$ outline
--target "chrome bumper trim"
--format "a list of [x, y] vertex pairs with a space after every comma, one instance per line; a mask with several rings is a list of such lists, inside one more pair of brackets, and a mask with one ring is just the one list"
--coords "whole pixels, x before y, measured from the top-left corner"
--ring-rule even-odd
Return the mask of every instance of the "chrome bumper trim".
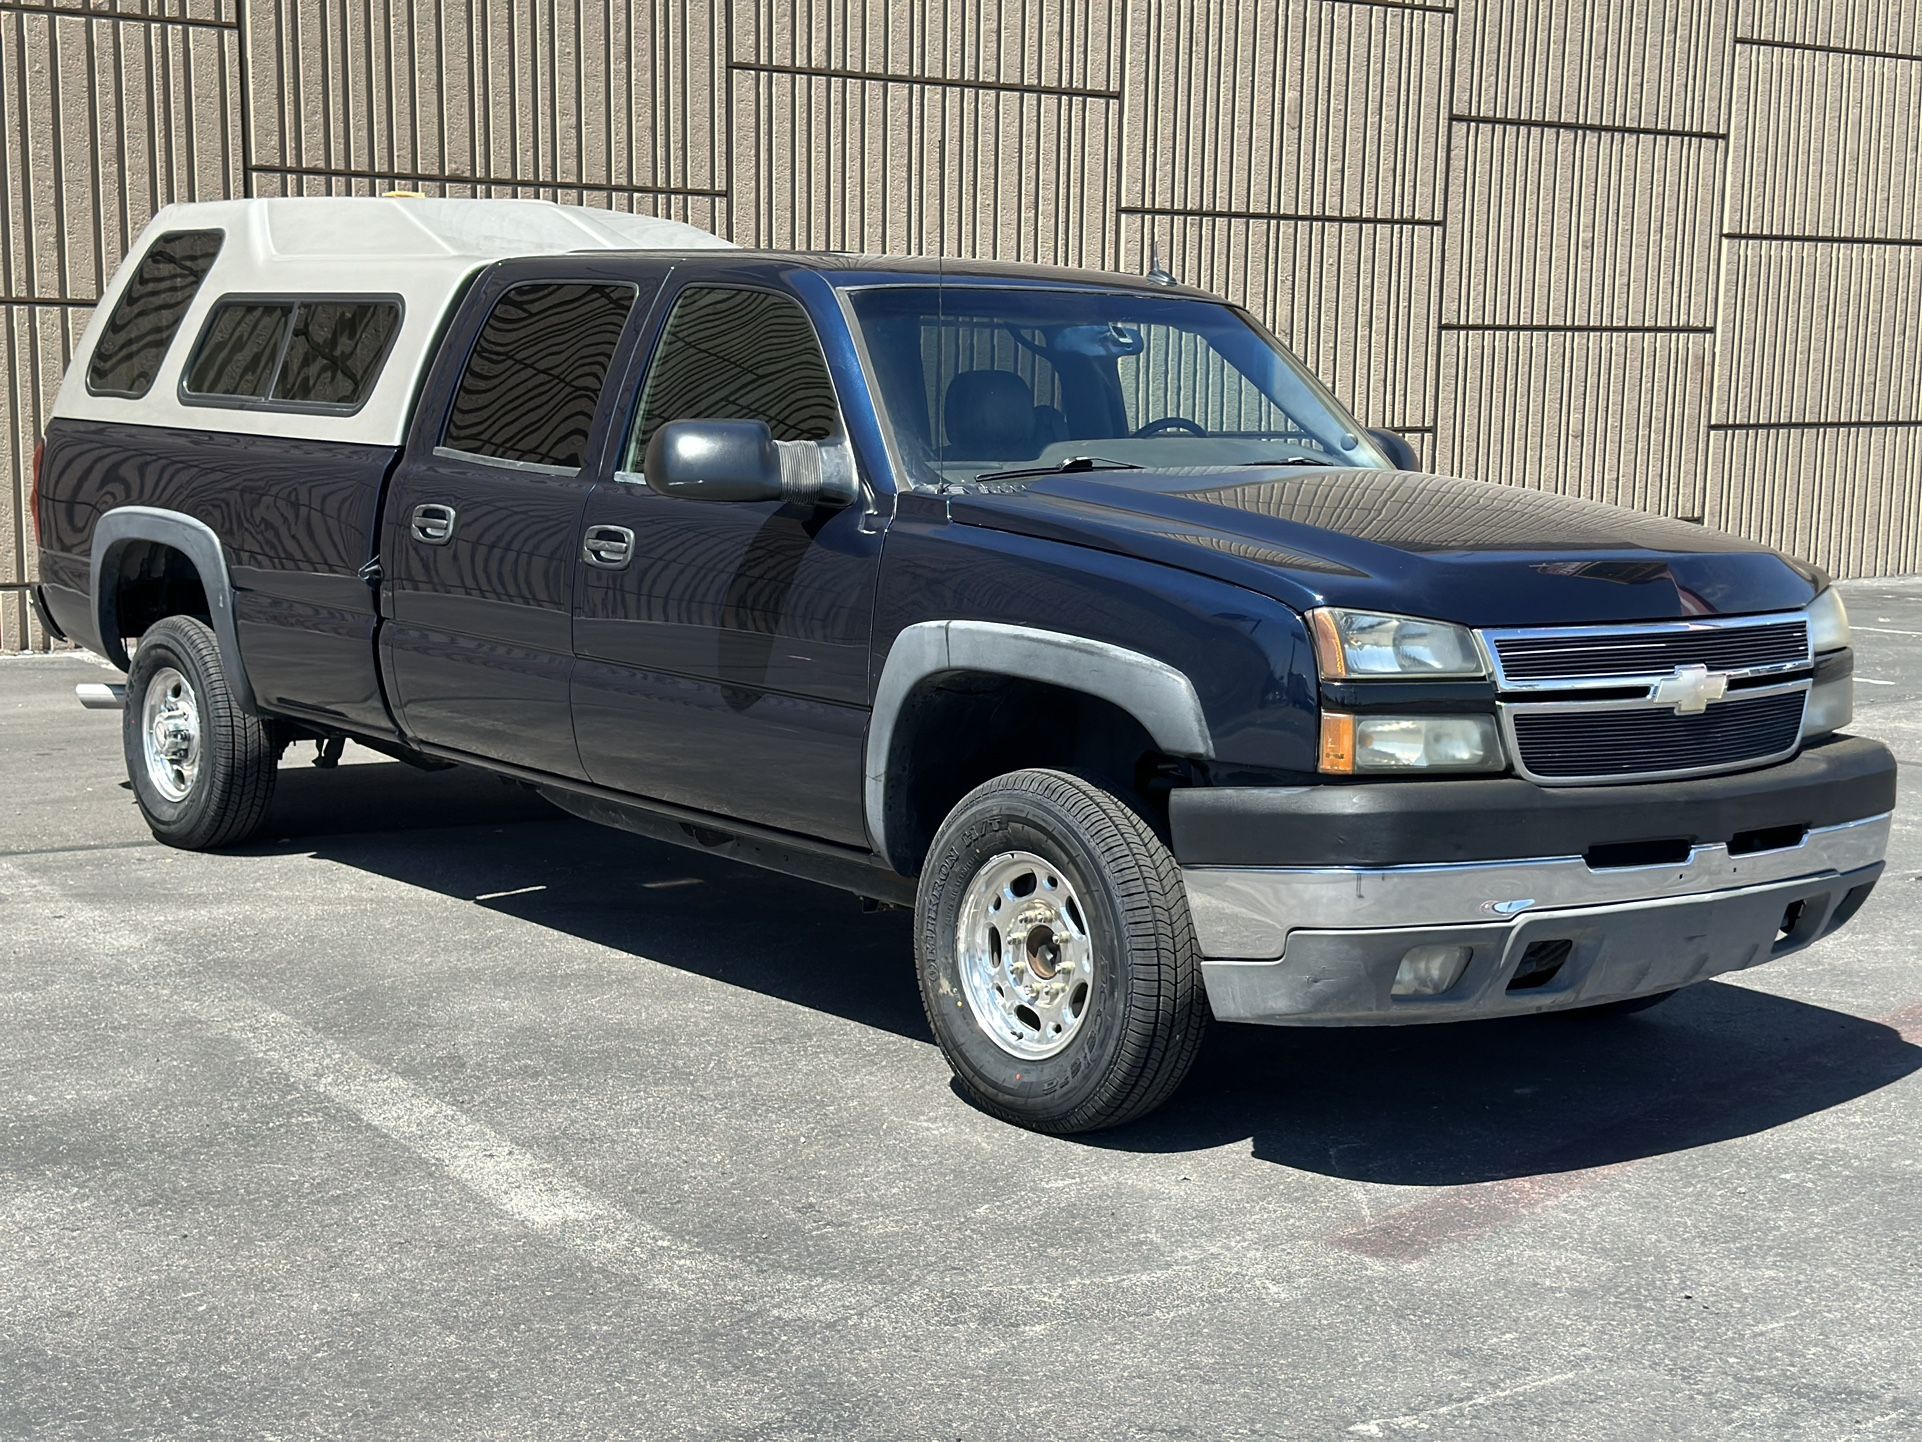
[[[1679, 897], [1530, 913], [1510, 921], [1467, 925], [1294, 932], [1285, 958], [1272, 961], [1204, 960], [1202, 973], [1213, 1014], [1223, 1020], [1293, 1025], [1341, 1026], [1428, 1023], [1562, 1010], [1668, 991], [1788, 955], [1831, 933], [1854, 916], [1884, 869], [1877, 862], [1855, 870]], [[1447, 992], [1431, 996], [1397, 996], [1394, 989], [1401, 963], [1412, 947], [1456, 947], [1468, 954], [1464, 971]], [[1542, 947], [1552, 960], [1546, 973], [1523, 972]]]
[[1681, 897], [1851, 871], [1879, 862], [1886, 852], [1891, 817], [1887, 813], [1810, 831], [1797, 846], [1736, 856], [1722, 842], [1696, 846], [1680, 864], [1593, 869], [1579, 856], [1377, 868], [1184, 867], [1183, 877], [1202, 953], [1211, 959], [1270, 960], [1284, 956], [1289, 932], [1500, 923], [1558, 908], [1593, 907]]

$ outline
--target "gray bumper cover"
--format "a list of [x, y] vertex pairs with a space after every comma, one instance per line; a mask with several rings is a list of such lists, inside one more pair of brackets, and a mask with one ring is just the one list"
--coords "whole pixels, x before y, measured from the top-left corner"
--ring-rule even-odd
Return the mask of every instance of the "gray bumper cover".
[[[1593, 869], [1579, 857], [1382, 868], [1185, 868], [1183, 874], [1204, 956], [1203, 971], [1213, 1012], [1224, 1020], [1333, 1025], [1442, 1021], [1579, 1006], [1663, 991], [1785, 955], [1827, 935], [1854, 914], [1880, 874], [1890, 826], [1886, 815], [1811, 831], [1799, 846], [1736, 857], [1721, 845], [1700, 846], [1678, 865]], [[1438, 996], [1395, 996], [1393, 988], [1402, 959], [1413, 947], [1471, 947], [1469, 965], [1452, 988]], [[1567, 942], [1566, 958], [1545, 982], [1509, 989], [1531, 945]]]

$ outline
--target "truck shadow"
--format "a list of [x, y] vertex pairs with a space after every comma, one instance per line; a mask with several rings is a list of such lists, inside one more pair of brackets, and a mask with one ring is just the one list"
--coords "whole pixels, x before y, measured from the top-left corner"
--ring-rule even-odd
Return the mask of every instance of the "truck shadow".
[[[1435, 1027], [1282, 1030], [1248, 1026], [1217, 1026], [1190, 1081], [1164, 1110], [1131, 1126], [1074, 1140], [1078, 1144], [1153, 1155], [1248, 1143], [1256, 1157], [1306, 1171], [1360, 1181], [1434, 1187], [1586, 1170], [1767, 1131], [1860, 1097], [1922, 1069], [1922, 1049], [1902, 1036], [1922, 1023], [1922, 1007], [1879, 1022], [1733, 985], [1711, 981], [1644, 1015], [1611, 1019], [1553, 1016]], [[287, 767], [262, 849], [302, 854], [424, 888], [604, 947], [913, 1039], [931, 1042], [913, 980], [911, 922], [904, 911], [863, 916], [849, 895], [567, 818], [527, 792], [473, 772], [424, 774], [386, 762], [323, 772]]]

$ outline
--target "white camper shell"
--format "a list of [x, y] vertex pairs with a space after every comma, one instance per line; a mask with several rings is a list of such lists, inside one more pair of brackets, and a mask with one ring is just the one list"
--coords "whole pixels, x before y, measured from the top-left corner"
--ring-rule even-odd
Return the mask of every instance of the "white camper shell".
[[[251, 199], [170, 205], [155, 215], [114, 275], [82, 339], [51, 414], [55, 417], [390, 446], [402, 445], [417, 385], [452, 306], [474, 273], [500, 259], [582, 251], [679, 250], [725, 247], [730, 243], [696, 227], [657, 218], [529, 200], [312, 197]], [[183, 394], [182, 379], [215, 307], [234, 298], [291, 300], [380, 299], [398, 304], [399, 318], [369, 392], [352, 407], [309, 408], [271, 403], [231, 403]], [[140, 395], [98, 390], [90, 381], [94, 353], [141, 260], [162, 236], [219, 231], [219, 249]]]

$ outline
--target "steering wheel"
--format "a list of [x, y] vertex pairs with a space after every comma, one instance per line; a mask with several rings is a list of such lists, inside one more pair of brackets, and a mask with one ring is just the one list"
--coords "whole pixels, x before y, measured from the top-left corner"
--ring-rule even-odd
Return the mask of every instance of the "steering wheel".
[[1146, 438], [1176, 431], [1199, 436], [1208, 435], [1206, 429], [1193, 420], [1177, 415], [1170, 415], [1149, 422], [1132, 432], [1133, 438]]

